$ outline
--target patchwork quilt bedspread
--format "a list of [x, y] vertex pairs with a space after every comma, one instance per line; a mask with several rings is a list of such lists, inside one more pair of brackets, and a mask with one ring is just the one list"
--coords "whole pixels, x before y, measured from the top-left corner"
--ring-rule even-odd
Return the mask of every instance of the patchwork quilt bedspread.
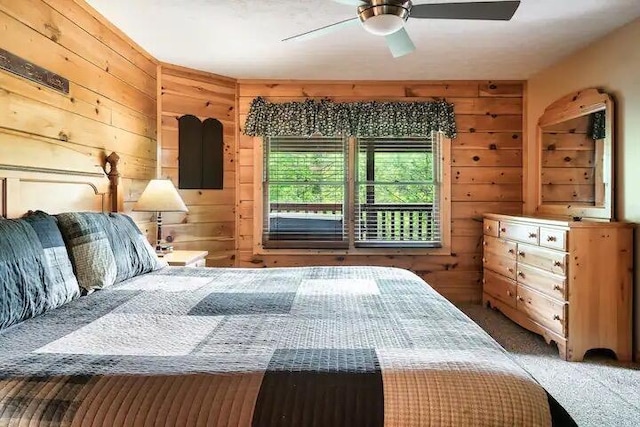
[[166, 268], [120, 283], [0, 332], [0, 425], [80, 426], [85, 425], [116, 426], [176, 425], [213, 426], [541, 426], [572, 421], [555, 402], [490, 336], [414, 274], [401, 269], [373, 267], [322, 267], [259, 269]]

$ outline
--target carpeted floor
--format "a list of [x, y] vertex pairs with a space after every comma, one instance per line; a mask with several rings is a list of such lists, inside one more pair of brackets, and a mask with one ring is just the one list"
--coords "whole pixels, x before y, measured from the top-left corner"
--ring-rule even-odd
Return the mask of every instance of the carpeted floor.
[[460, 308], [492, 336], [519, 361], [522, 366], [570, 413], [579, 426], [614, 426], [635, 427], [640, 426], [640, 364], [617, 363], [613, 358], [600, 354], [589, 355], [584, 362], [566, 362], [559, 359], [556, 346], [546, 344], [542, 338], [520, 327], [498, 312], [478, 305], [467, 305]]

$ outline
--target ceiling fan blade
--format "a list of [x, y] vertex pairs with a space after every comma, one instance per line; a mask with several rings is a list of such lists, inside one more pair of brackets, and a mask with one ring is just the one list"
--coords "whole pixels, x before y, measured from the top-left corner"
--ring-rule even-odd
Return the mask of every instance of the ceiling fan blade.
[[411, 8], [410, 15], [411, 18], [433, 19], [454, 19], [477, 20], [510, 20], [514, 15], [522, 1], [495, 1], [493, 2], [453, 3], [425, 4], [415, 5]]
[[385, 36], [385, 39], [390, 50], [394, 58], [397, 58], [409, 54], [415, 50], [415, 46], [409, 36], [405, 28], [401, 28], [401, 29], [389, 35]]
[[325, 35], [341, 29], [361, 22], [360, 21], [359, 17], [355, 17], [319, 28], [303, 33], [283, 39], [282, 41], [291, 41], [293, 40], [298, 41], [310, 39]]
[[358, 0], [331, 0], [334, 2], [346, 5], [355, 6], [359, 6], [366, 3], [366, 1]]

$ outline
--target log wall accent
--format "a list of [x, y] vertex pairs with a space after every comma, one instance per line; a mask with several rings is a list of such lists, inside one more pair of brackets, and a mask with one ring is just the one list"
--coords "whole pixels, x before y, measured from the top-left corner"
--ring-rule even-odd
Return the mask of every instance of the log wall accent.
[[[115, 150], [121, 157], [120, 169], [124, 195], [124, 211], [128, 213], [149, 180], [156, 175], [156, 65], [155, 60], [114, 27], [109, 24], [82, 0], [0, 0], [0, 47], [10, 52], [66, 78], [70, 81], [70, 93], [66, 95], [4, 71], [0, 71], [0, 144], [11, 144], [18, 151], [36, 141], [48, 144], [52, 168], [64, 169], [64, 164], [55, 163], [57, 147], [67, 147], [87, 156], [98, 164], [103, 164], [105, 156]], [[156, 232], [151, 214], [132, 213], [138, 225], [151, 236]]]
[[281, 255], [253, 255], [254, 153], [255, 139], [240, 133], [237, 154], [236, 218], [238, 231], [236, 265], [244, 267], [322, 265], [379, 265], [403, 267], [415, 271], [449, 299], [458, 302], [479, 302], [481, 298], [481, 250], [482, 224], [478, 220], [483, 213], [494, 212], [520, 214], [522, 210], [522, 144], [523, 84], [519, 82], [316, 82], [282, 81], [240, 81], [238, 89], [238, 122], [241, 129], [244, 125], [251, 100], [258, 95], [275, 102], [327, 97], [339, 101], [374, 100], [430, 100], [443, 97], [455, 105], [459, 135], [452, 143], [452, 255], [304, 255], [288, 252]]
[[176, 249], [209, 251], [207, 266], [232, 266], [235, 261], [235, 216], [236, 164], [235, 160], [237, 127], [236, 116], [236, 80], [167, 64], [160, 64], [160, 80], [161, 92], [159, 109], [161, 113], [161, 132], [159, 137], [161, 152], [161, 175], [172, 180], [178, 188], [178, 118], [186, 114], [197, 116], [202, 121], [210, 117], [215, 118], [223, 124], [224, 166], [223, 190], [178, 190], [189, 208], [189, 213], [168, 213], [163, 215], [163, 234], [171, 238]]

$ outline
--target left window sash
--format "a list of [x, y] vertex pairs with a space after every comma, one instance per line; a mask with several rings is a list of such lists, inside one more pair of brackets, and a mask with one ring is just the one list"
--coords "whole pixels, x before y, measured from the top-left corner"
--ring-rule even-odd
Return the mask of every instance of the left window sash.
[[347, 207], [348, 194], [347, 181], [348, 159], [348, 146], [346, 138], [313, 137], [269, 137], [264, 139], [263, 170], [263, 210], [262, 239], [264, 248], [297, 248], [304, 249], [327, 248], [348, 248], [347, 227]]

